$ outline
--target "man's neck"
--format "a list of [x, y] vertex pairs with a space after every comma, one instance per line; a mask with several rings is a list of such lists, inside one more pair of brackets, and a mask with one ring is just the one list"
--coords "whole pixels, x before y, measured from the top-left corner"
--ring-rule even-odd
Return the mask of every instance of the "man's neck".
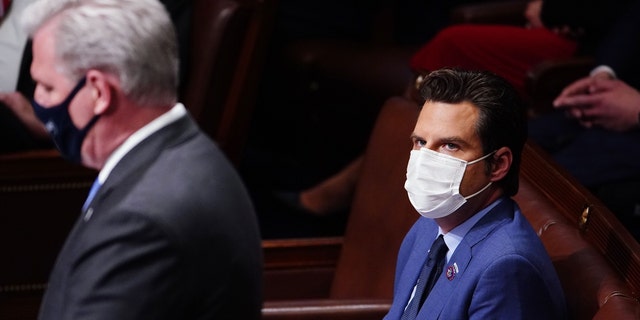
[[503, 196], [504, 193], [502, 189], [496, 186], [492, 185], [484, 192], [470, 199], [455, 212], [445, 217], [434, 219], [434, 220], [440, 227], [444, 233], [447, 233], [467, 220]]

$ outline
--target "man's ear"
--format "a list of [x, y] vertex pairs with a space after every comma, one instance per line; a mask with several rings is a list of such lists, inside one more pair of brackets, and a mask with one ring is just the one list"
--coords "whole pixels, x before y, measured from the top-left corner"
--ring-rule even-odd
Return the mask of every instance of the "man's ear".
[[502, 147], [495, 152], [493, 156], [493, 162], [491, 171], [490, 176], [491, 181], [498, 181], [504, 178], [508, 173], [512, 163], [513, 159], [513, 155], [511, 151], [508, 147]]
[[94, 101], [94, 114], [96, 115], [103, 114], [108, 111], [109, 107], [113, 105], [112, 100], [116, 98], [113, 94], [112, 86], [114, 85], [111, 76], [101, 71], [95, 70], [89, 70], [87, 73], [87, 82], [91, 90], [91, 96]]

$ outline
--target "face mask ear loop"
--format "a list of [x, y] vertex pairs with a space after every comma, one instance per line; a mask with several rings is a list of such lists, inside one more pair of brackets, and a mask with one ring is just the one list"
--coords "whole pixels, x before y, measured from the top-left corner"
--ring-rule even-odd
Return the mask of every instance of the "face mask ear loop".
[[489, 182], [487, 185], [475, 193], [471, 195], [464, 197], [465, 200], [468, 200], [476, 196], [484, 191], [492, 185], [492, 182]]
[[483, 160], [496, 153], [498, 151], [496, 150], [493, 151], [485, 155], [480, 158], [476, 159], [472, 161], [467, 162], [467, 165], [471, 165]]
[[[487, 185], [475, 193], [472, 194], [463, 198], [466, 200], [468, 200], [476, 196], [484, 191], [492, 185], [492, 182], [489, 182]], [[494, 150], [494, 151], [478, 159], [468, 162], [467, 165], [470, 165], [476, 163], [485, 159], [497, 152], [497, 150]]]
[[86, 76], [83, 76], [76, 85], [73, 89], [72, 91], [67, 97], [63, 103], [70, 104], [72, 99], [75, 98], [75, 97], [80, 90], [86, 85], [86, 80], [87, 82]]

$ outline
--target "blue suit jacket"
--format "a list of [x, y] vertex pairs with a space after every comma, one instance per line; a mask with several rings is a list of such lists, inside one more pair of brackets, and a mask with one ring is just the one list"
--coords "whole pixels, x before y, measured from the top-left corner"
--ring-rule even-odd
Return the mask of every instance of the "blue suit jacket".
[[[445, 267], [437, 282], [421, 308], [417, 319], [566, 319], [566, 305], [561, 285], [551, 261], [539, 239], [526, 219], [522, 216], [516, 203], [507, 197], [476, 223], [462, 240]], [[400, 319], [403, 311], [408, 302], [430, 246], [438, 231], [438, 226], [433, 220], [421, 217], [407, 234], [400, 248], [396, 270], [393, 304], [385, 319]]]

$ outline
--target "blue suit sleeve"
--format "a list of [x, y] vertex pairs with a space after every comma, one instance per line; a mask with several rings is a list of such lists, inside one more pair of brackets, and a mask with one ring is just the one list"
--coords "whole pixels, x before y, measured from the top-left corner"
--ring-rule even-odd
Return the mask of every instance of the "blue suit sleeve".
[[553, 301], [552, 295], [549, 291], [545, 276], [531, 263], [521, 256], [513, 254], [501, 257], [488, 266], [481, 276], [469, 308], [469, 319], [563, 319], [566, 315], [553, 314], [559, 309], [554, 306], [565, 301]]

